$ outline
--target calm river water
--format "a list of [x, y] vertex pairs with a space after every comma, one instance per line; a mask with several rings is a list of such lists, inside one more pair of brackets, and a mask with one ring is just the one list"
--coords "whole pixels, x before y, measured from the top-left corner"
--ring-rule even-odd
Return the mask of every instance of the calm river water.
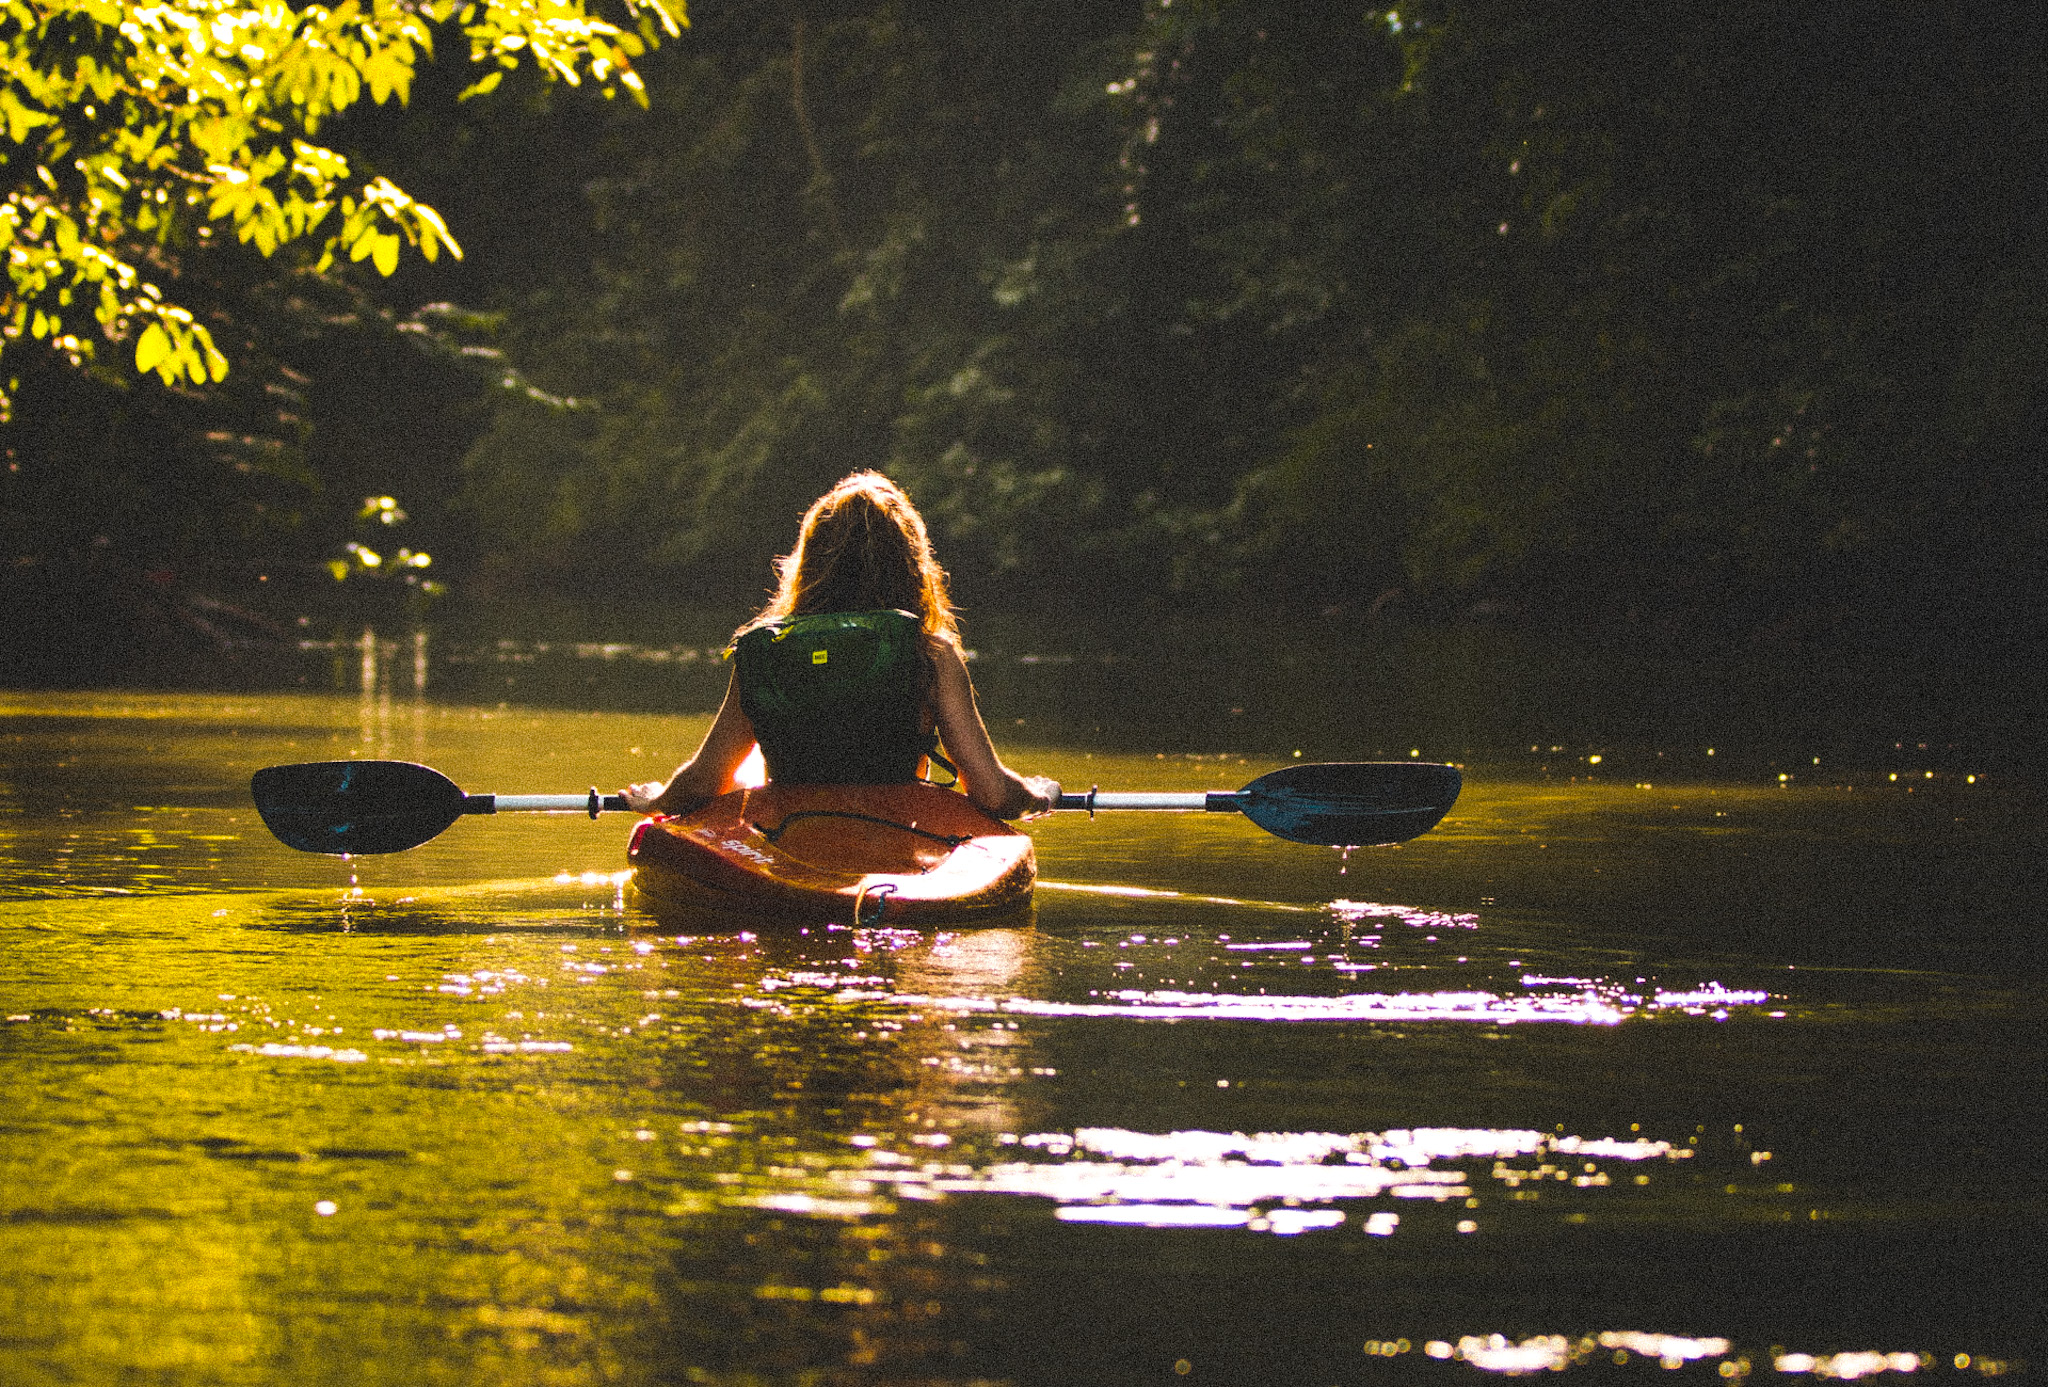
[[[215, 1384], [1453, 1383], [1543, 1369], [1614, 1381], [2031, 1376], [2042, 1354], [2043, 837], [2038, 799], [1991, 766], [1899, 753], [1853, 774], [1802, 764], [1793, 779], [1694, 745], [1605, 754], [1545, 746], [1468, 765], [1465, 797], [1438, 831], [1401, 848], [1340, 854], [1278, 841], [1226, 815], [1059, 815], [1035, 825], [1043, 879], [1033, 914], [1008, 927], [948, 933], [834, 928], [681, 934], [640, 913], [617, 880], [628, 819], [532, 816], [468, 820], [414, 853], [350, 862], [296, 855], [267, 837], [247, 800], [248, 774], [267, 763], [360, 756], [426, 761], [478, 792], [576, 791], [664, 773], [701, 733], [704, 718], [475, 708], [339, 695], [0, 695], [0, 1383]], [[1013, 764], [1109, 789], [1235, 788], [1275, 760], [1021, 745], [1004, 738]]]

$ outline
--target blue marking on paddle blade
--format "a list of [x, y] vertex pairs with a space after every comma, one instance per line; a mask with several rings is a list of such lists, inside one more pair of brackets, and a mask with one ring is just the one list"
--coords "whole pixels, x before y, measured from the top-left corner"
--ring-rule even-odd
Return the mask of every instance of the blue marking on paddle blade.
[[1455, 803], [1463, 782], [1456, 767], [1416, 762], [1382, 763], [1316, 763], [1287, 767], [1259, 778], [1239, 792], [1240, 808], [1256, 825], [1285, 839], [1328, 846], [1368, 846], [1401, 842], [1432, 829]]

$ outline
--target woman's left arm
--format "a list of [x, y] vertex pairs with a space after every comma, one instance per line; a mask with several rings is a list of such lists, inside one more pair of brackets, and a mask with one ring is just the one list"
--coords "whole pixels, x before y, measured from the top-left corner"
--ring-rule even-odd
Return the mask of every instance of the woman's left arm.
[[740, 704], [735, 671], [717, 715], [695, 755], [682, 765], [667, 782], [649, 782], [627, 786], [622, 793], [635, 813], [683, 814], [734, 788], [734, 775], [756, 742], [752, 726]]
[[976, 702], [972, 684], [960, 649], [950, 640], [935, 638], [929, 641], [935, 668], [932, 703], [940, 739], [971, 801], [987, 812], [1004, 819], [1051, 811], [1060, 796], [1059, 783], [1043, 776], [1022, 776], [1001, 763]]

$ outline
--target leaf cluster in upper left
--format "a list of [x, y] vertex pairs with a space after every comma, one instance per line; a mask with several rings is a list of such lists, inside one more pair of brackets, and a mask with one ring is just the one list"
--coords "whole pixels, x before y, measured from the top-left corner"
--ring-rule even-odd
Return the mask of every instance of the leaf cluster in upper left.
[[134, 366], [169, 383], [220, 380], [229, 366], [204, 325], [151, 280], [183, 237], [215, 223], [267, 256], [285, 243], [307, 241], [324, 270], [339, 254], [392, 274], [406, 242], [430, 260], [462, 251], [439, 214], [384, 177], [354, 183], [347, 158], [314, 142], [321, 123], [367, 95], [376, 103], [407, 100], [417, 63], [432, 57], [436, 30], [460, 32], [472, 61], [492, 68], [466, 95], [487, 90], [529, 58], [546, 77], [645, 100], [632, 60], [686, 21], [680, 0], [619, 0], [629, 30], [579, 0], [350, 0], [335, 6], [193, 0], [137, 5], [105, 0], [5, 0], [0, 10], [0, 248], [8, 271], [0, 286], [0, 354], [25, 336], [47, 342], [77, 365], [93, 357], [99, 341], [134, 342]]

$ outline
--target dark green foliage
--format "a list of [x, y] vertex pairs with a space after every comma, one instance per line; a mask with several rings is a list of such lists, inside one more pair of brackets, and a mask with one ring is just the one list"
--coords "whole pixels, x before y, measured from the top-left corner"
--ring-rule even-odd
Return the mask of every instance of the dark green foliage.
[[0, 671], [8, 678], [89, 681], [143, 677], [227, 652], [290, 645], [306, 634], [296, 618], [308, 615], [314, 635], [327, 636], [334, 622], [397, 624], [403, 595], [360, 583], [342, 592], [326, 568], [355, 531], [364, 496], [396, 492], [421, 519], [404, 529], [403, 543], [460, 560], [462, 545], [443, 520], [469, 430], [459, 406], [475, 389], [469, 377], [429, 363], [393, 327], [393, 314], [346, 281], [258, 265], [232, 248], [201, 245], [179, 257], [178, 294], [203, 312], [217, 342], [235, 353], [236, 371], [204, 393], [106, 369], [73, 370], [51, 355], [21, 354], [16, 418], [2, 429], [6, 470], [0, 476], [0, 609], [8, 613], [12, 635]]
[[[152, 473], [132, 450], [78, 451], [133, 404], [66, 401], [34, 464], [94, 472], [15, 510], [17, 538], [54, 512], [156, 503], [155, 476], [200, 475], [188, 514], [303, 512], [302, 559], [323, 560], [361, 494], [398, 494], [459, 593], [567, 594], [594, 610], [627, 592], [737, 613], [758, 598], [804, 504], [849, 469], [884, 467], [924, 506], [964, 599], [986, 609], [1200, 600], [1373, 619], [1392, 611], [1578, 625], [1617, 617], [1671, 630], [1905, 639], [1930, 632], [2010, 642], [2048, 540], [2037, 476], [2048, 417], [2043, 75], [2022, 6], [1581, 4], [1435, 0], [1391, 10], [1242, 0], [971, 6], [839, 0], [829, 4], [695, 5], [690, 34], [646, 58], [647, 112], [514, 77], [488, 99], [458, 106], [440, 68], [423, 71], [413, 105], [354, 114], [336, 144], [441, 207], [471, 255], [461, 267], [408, 265], [353, 321], [392, 326], [429, 299], [474, 306], [415, 314], [402, 353], [347, 334], [276, 360], [311, 378], [311, 434], [286, 443], [318, 486], [216, 464]], [[155, 447], [223, 430], [165, 416]], [[231, 393], [165, 409], [245, 411]]]
[[1095, 10], [850, 7], [809, 19], [797, 79], [794, 14], [701, 16], [696, 42], [667, 56], [654, 115], [587, 190], [604, 241], [585, 276], [559, 279], [516, 303], [511, 354], [588, 411], [507, 405], [470, 459], [476, 513], [506, 550], [591, 582], [624, 560], [750, 592], [804, 500], [845, 469], [884, 465], [926, 503], [969, 593], [1080, 565], [1132, 596], [1195, 588], [1369, 613], [1397, 600], [1427, 609], [1637, 614], [1753, 625], [1929, 601], [1955, 568], [1928, 543], [2038, 523], [2038, 504], [2009, 509], [2039, 441], [2043, 374], [2017, 346], [2039, 325], [2041, 258], [2022, 233], [2040, 180], [2017, 178], [2005, 140], [2032, 132], [2043, 86], [1996, 9], [1950, 17], [1911, 7], [1654, 6], [1611, 15], [1573, 5], [1433, 4], [1391, 12], [1246, 1], [1148, 8], [1123, 34], [1088, 32]]
[[1089, 193], [1074, 182], [1116, 138], [1105, 119], [1052, 114], [1084, 16], [1021, 5], [998, 16], [935, 11], [921, 24], [895, 8], [847, 13], [700, 15], [689, 46], [662, 55], [651, 116], [620, 120], [597, 134], [607, 153], [581, 187], [603, 242], [588, 261], [514, 296], [505, 347], [559, 403], [508, 399], [470, 457], [470, 499], [486, 534], [557, 580], [603, 583], [625, 563], [683, 575], [744, 599], [767, 580], [766, 558], [792, 540], [796, 513], [840, 474], [885, 465], [916, 489], [953, 564], [983, 575], [1044, 559], [1092, 517], [1097, 490], [1075, 467], [1074, 422], [1041, 387], [1067, 373], [1044, 310], [1020, 307], [1043, 292], [1050, 257], [1069, 253], [1093, 231], [1070, 204]]
[[1935, 17], [1920, 7], [1657, 6], [1607, 15], [1578, 6], [1457, 4], [1400, 10], [1403, 78], [1334, 104], [1296, 100], [1307, 84], [1255, 47], [1228, 78], [1240, 140], [1225, 164], [1250, 182], [1241, 204], [1315, 211], [1285, 220], [1223, 215], [1247, 291], [1233, 308], [1258, 315], [1278, 334], [1321, 334], [1309, 353], [1315, 399], [1283, 449], [1247, 476], [1249, 512], [1275, 559], [1309, 536], [1325, 583], [1358, 561], [1383, 574], [1397, 557], [1408, 586], [1425, 593], [1678, 610], [1729, 603], [1738, 619], [1907, 592], [1872, 578], [1919, 562], [1930, 526], [1992, 523], [1952, 472], [2011, 466], [1956, 426], [2041, 399], [2042, 378], [1994, 401], [1957, 369], [1958, 355], [2011, 359], [1981, 336], [2014, 292], [2015, 193], [1992, 143], [2036, 123], [2041, 83], [1990, 10]]

